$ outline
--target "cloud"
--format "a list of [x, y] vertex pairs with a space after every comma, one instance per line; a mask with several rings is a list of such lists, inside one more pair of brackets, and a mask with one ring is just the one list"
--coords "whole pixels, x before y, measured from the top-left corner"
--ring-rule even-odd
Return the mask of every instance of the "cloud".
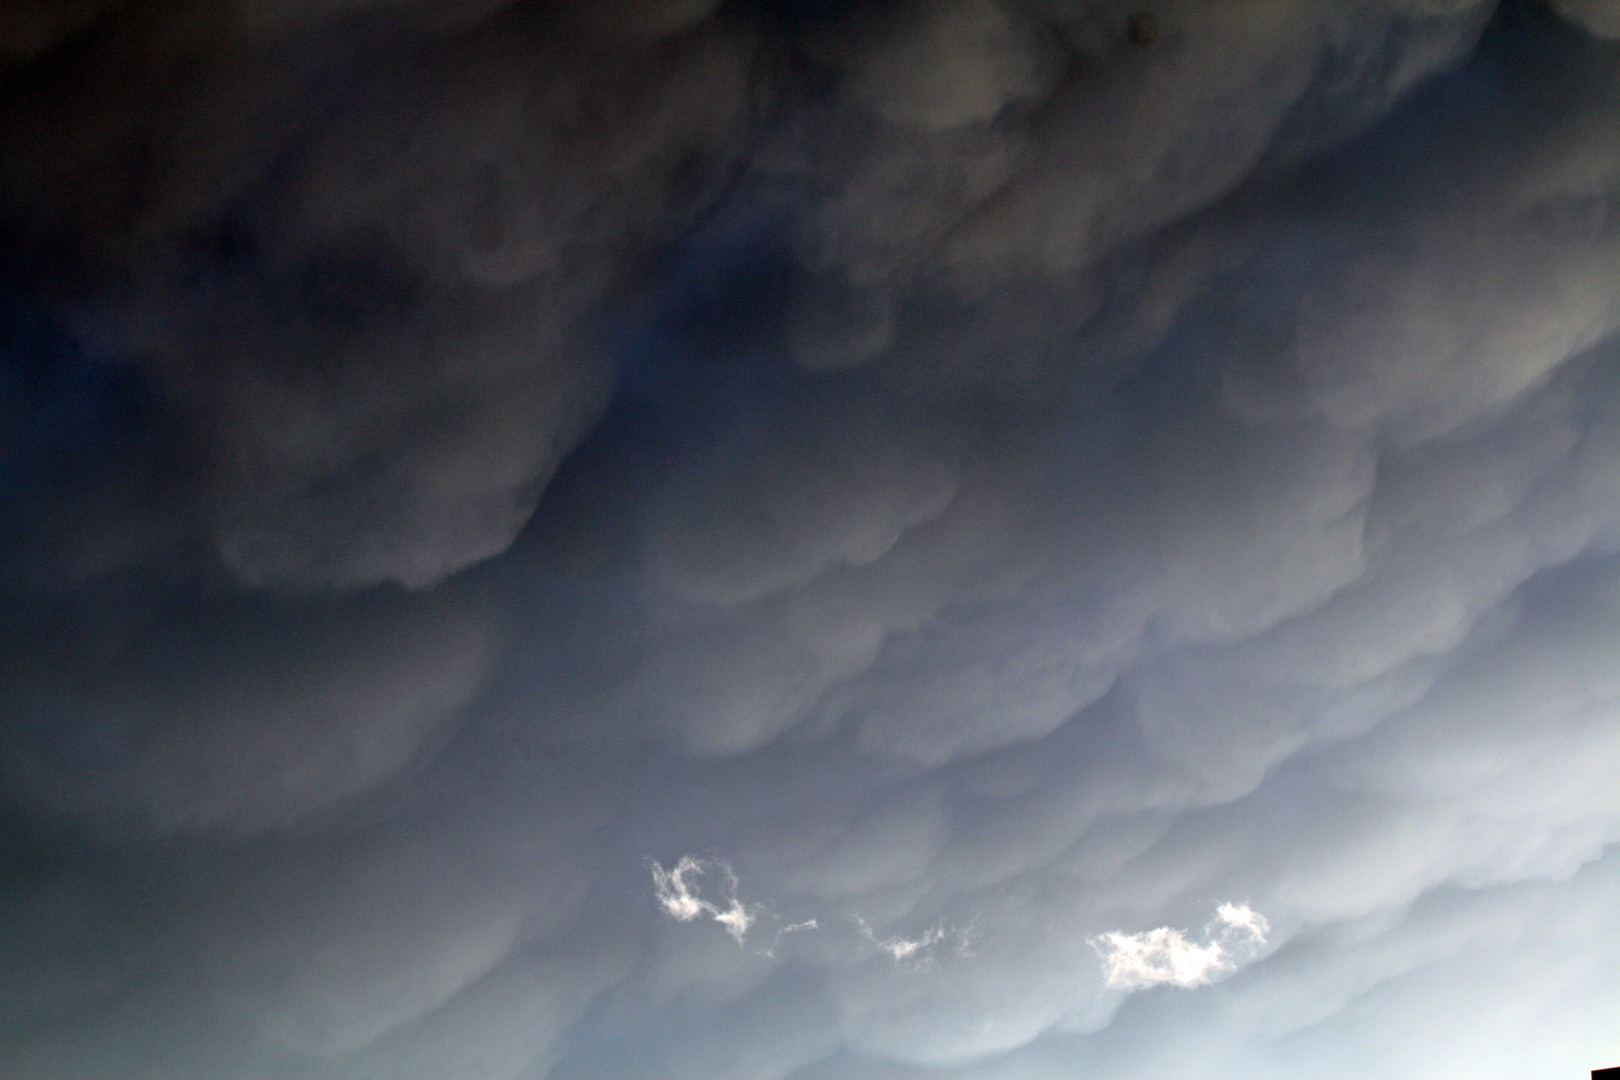
[[1149, 49], [1131, 44], [1129, 26], [1137, 10], [1126, 3], [1074, 6], [988, 2], [860, 7], [846, 30], [818, 26], [807, 47], [843, 74], [841, 99], [813, 98], [792, 133], [806, 145], [788, 144], [762, 158], [761, 180], [802, 189], [809, 201], [795, 246], [805, 272], [789, 338], [799, 363], [816, 372], [871, 364], [911, 390], [952, 396], [988, 391], [1018, 399], [1046, 395], [1109, 364], [1104, 355], [1072, 367], [1060, 359], [1102, 300], [1091, 267], [1119, 247], [1207, 207], [1252, 174], [1295, 163], [1356, 134], [1421, 79], [1451, 63], [1479, 32], [1492, 5], [1177, 3], [1152, 12], [1162, 32]]
[[779, 928], [776, 933], [770, 946], [765, 950], [764, 955], [768, 958], [774, 958], [776, 951], [786, 936], [793, 934], [815, 931], [821, 928], [819, 920], [812, 918], [797, 922], [788, 924]]
[[0, 943], [0, 1073], [29, 1080], [766, 1078], [772, 1080], [1547, 1075], [1602, 1063], [1620, 968], [1612, 901], [1620, 840], [1620, 95], [1620, 62], [1590, 3], [1270, 0], [421, 3], [410, 0], [61, 1], [0, 15]]
[[[34, 281], [78, 337], [118, 364], [139, 364], [140, 380], [186, 430], [179, 471], [192, 486], [181, 533], [200, 531], [221, 565], [248, 587], [304, 592], [395, 582], [421, 589], [504, 550], [523, 526], [560, 461], [602, 414], [613, 374], [587, 323], [637, 275], [636, 266], [696, 211], [730, 158], [749, 97], [747, 38], [714, 30], [671, 40], [659, 34], [585, 43], [565, 14], [498, 13], [496, 4], [431, 5], [395, 3], [137, 5], [139, 13], [93, 23], [84, 52], [62, 59], [74, 90], [52, 105], [17, 103], [2, 217], [40, 272]], [[373, 45], [321, 56], [303, 50], [301, 34], [340, 20]]]
[[482, 689], [492, 667], [497, 627], [487, 598], [448, 591], [426, 596], [364, 597], [305, 610], [245, 602], [213, 611], [205, 625], [176, 633], [161, 610], [104, 611], [103, 630], [113, 638], [98, 647], [71, 634], [41, 635], [8, 657], [3, 706], [18, 721], [5, 730], [6, 762], [0, 771], [13, 793], [87, 827], [161, 835], [253, 834], [336, 813], [388, 784], [445, 743]]
[[1620, 38], [1620, 7], [1611, 0], [1556, 0], [1552, 7], [1562, 15], [1596, 36], [1613, 39]]
[[[737, 899], [738, 880], [730, 865], [719, 859], [700, 859], [687, 855], [682, 857], [667, 871], [656, 860], [651, 865], [656, 899], [665, 913], [680, 922], [688, 922], [706, 916], [719, 923], [740, 946], [757, 919], [757, 912]], [[705, 885], [712, 883], [717, 899], [711, 901], [702, 895]]]
[[1184, 932], [1167, 926], [1131, 934], [1115, 931], [1096, 935], [1090, 942], [1102, 961], [1109, 987], [1130, 991], [1166, 984], [1188, 989], [1206, 985], [1229, 976], [1256, 957], [1267, 944], [1269, 921], [1245, 904], [1222, 903], [1197, 941], [1190, 940]]
[[910, 938], [898, 935], [880, 939], [864, 920], [857, 919], [857, 924], [863, 938], [887, 955], [896, 963], [926, 964], [932, 961], [939, 945], [952, 938], [957, 938], [959, 954], [966, 954], [971, 941], [967, 932], [951, 927], [942, 919], [936, 921], [919, 936]]

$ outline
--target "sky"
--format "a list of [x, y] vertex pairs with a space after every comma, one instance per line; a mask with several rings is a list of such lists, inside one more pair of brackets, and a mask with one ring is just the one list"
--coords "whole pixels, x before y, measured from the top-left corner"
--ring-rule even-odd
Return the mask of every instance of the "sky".
[[1620, 1062], [1620, 2], [1586, 0], [11, 0], [0, 13], [0, 1076], [40, 1080], [1570, 1080]]

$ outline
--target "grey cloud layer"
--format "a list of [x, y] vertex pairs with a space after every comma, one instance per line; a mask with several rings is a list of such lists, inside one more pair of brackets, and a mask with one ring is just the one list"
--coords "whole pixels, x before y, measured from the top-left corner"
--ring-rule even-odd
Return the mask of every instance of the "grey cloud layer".
[[816, 4], [414, 2], [35, 3], [0, 19], [3, 98], [0, 567], [0, 1071], [23, 1078], [591, 1078], [1552, 1076], [1613, 1063], [1620, 782], [1620, 57], [1605, 3], [1061, 3], [1055, 0]]

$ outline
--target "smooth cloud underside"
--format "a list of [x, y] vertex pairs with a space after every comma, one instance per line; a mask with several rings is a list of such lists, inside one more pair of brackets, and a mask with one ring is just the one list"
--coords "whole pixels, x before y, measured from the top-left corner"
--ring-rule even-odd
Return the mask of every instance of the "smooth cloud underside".
[[23, 1080], [591, 1080], [617, 1076], [751, 1080], [1568, 1076], [1619, 1061], [1620, 760], [1620, 8], [1608, 0], [839, 0], [17, 0], [0, 13], [0, 1046], [0, 1073]]

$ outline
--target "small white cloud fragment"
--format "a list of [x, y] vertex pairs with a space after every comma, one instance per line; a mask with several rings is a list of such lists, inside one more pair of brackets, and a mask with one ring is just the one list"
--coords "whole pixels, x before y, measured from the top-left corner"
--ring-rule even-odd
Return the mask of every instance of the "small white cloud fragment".
[[[652, 864], [652, 873], [657, 901], [666, 914], [680, 922], [689, 922], [705, 916], [714, 919], [740, 946], [756, 919], [757, 913], [738, 899], [738, 879], [731, 865], [720, 859], [699, 859], [686, 854], [667, 870], [655, 860]], [[712, 900], [704, 896], [706, 890], [717, 898]]]
[[817, 919], [812, 918], [804, 921], [789, 924], [778, 929], [769, 948], [762, 953], [766, 958], [774, 958], [776, 950], [783, 938], [790, 934], [818, 930], [820, 925]]
[[1166, 926], [1134, 934], [1113, 931], [1090, 938], [1090, 943], [1100, 956], [1109, 987], [1131, 991], [1163, 984], [1192, 988], [1210, 984], [1231, 974], [1255, 958], [1265, 946], [1270, 928], [1266, 918], [1245, 904], [1219, 904], [1214, 919], [1204, 927], [1199, 941], [1190, 940], [1185, 932]]
[[931, 962], [941, 944], [952, 938], [957, 939], [957, 951], [959, 955], [968, 956], [969, 937], [966, 932], [950, 926], [941, 918], [921, 935], [913, 938], [898, 936], [879, 938], [865, 920], [856, 917], [855, 921], [863, 938], [889, 956], [894, 962], [924, 964]]

